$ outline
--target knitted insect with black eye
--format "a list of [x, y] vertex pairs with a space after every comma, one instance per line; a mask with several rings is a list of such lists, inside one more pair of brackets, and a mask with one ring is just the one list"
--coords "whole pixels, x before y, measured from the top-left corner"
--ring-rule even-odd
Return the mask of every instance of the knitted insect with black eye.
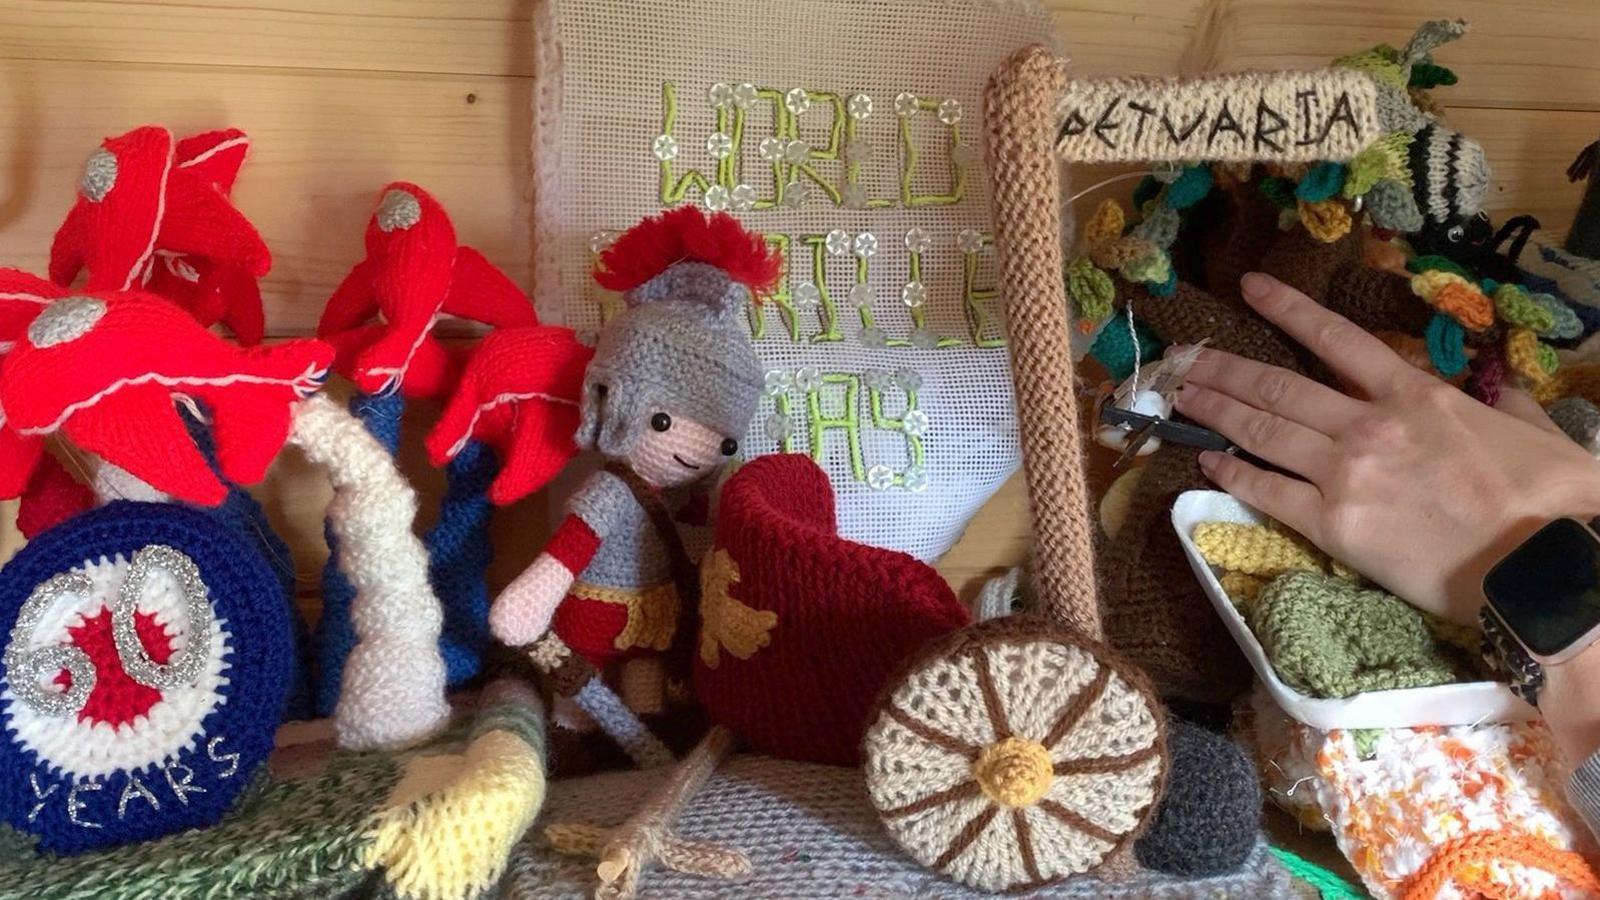
[[[763, 371], [740, 318], [746, 301], [772, 290], [780, 273], [779, 255], [730, 216], [684, 207], [644, 221], [623, 234], [600, 258], [595, 278], [603, 288], [622, 292], [626, 307], [604, 326], [590, 361], [574, 351], [555, 361], [547, 345], [539, 363], [499, 345], [534, 340], [511, 329], [485, 342], [429, 443], [436, 459], [447, 458], [472, 435], [506, 444], [504, 454], [526, 463], [509, 465], [490, 492], [496, 503], [509, 503], [550, 479], [576, 448], [596, 450], [606, 461], [569, 499], [566, 516], [539, 557], [496, 600], [489, 619], [494, 635], [508, 646], [534, 646], [534, 660], [607, 727], [631, 717], [592, 681], [593, 672], [615, 662], [624, 663], [622, 684], [632, 707], [649, 713], [663, 707], [662, 653], [670, 676], [687, 674], [689, 629], [685, 627], [697, 604], [698, 574], [678, 524], [705, 524], [704, 486], [738, 450], [762, 392]], [[542, 371], [548, 383], [509, 385], [510, 380], [537, 379]], [[657, 762], [653, 750], [629, 750]]]

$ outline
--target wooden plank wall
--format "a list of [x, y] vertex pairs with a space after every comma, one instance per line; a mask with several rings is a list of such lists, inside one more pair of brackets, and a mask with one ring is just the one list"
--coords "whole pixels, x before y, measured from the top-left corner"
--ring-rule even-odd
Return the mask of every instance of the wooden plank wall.
[[[529, 268], [529, 168], [527, 146], [531, 84], [530, 0], [202, 0], [114, 3], [103, 0], [0, 0], [0, 262], [43, 272], [50, 235], [70, 203], [83, 158], [101, 137], [152, 121], [181, 133], [234, 124], [249, 130], [254, 148], [235, 198], [263, 231], [277, 259], [264, 286], [270, 330], [279, 336], [308, 333], [334, 283], [359, 255], [362, 230], [374, 190], [389, 179], [405, 178], [427, 185], [451, 211], [461, 235], [526, 285]], [[1485, 143], [1496, 175], [1489, 206], [1498, 213], [1534, 213], [1559, 233], [1579, 199], [1561, 172], [1574, 153], [1600, 129], [1600, 10], [1595, 1], [1399, 0], [1046, 0], [1079, 72], [1185, 74], [1250, 67], [1306, 67], [1380, 41], [1401, 44], [1422, 19], [1461, 16], [1473, 22], [1473, 34], [1440, 54], [1463, 81], [1443, 93], [1457, 126]], [[1025, 553], [1027, 517], [1020, 477], [998, 494], [941, 568], [965, 592]], [[279, 527], [291, 537], [308, 596], [321, 563], [320, 511], [327, 492], [298, 460], [285, 459], [261, 491]], [[499, 526], [497, 577], [504, 579], [528, 560], [543, 512], [527, 504]], [[437, 496], [440, 481], [412, 454], [404, 461], [426, 497]], [[14, 531], [0, 528], [0, 551], [17, 544]], [[1076, 183], [1087, 186], [1105, 172], [1075, 172]]]

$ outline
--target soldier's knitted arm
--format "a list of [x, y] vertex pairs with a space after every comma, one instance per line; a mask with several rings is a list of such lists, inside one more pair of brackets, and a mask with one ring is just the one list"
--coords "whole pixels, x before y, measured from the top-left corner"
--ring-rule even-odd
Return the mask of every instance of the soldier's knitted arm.
[[568, 503], [568, 513], [536, 560], [499, 595], [491, 610], [489, 620], [492, 633], [504, 644], [514, 647], [530, 644], [544, 635], [557, 609], [578, 576], [596, 555], [606, 535], [616, 523], [621, 507], [617, 503], [632, 501], [627, 489], [616, 476], [601, 471], [592, 476]]

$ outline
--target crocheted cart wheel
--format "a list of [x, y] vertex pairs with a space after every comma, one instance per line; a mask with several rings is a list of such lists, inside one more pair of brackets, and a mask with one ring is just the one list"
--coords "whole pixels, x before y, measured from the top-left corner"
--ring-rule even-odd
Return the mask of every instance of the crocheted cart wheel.
[[64, 854], [136, 841], [212, 824], [230, 810], [268, 756], [291, 687], [294, 647], [289, 605], [274, 567], [251, 541], [207, 513], [174, 504], [117, 502], [75, 517], [39, 535], [0, 571], [0, 722], [0, 821], [37, 840], [38, 850]]
[[1139, 835], [1153, 815], [1166, 775], [1164, 713], [1144, 676], [1097, 644], [1049, 620], [1011, 616], [970, 627], [929, 647], [889, 686], [865, 738], [864, 755], [870, 798], [892, 837], [920, 863], [964, 884], [990, 891], [1028, 889], [1094, 870]]

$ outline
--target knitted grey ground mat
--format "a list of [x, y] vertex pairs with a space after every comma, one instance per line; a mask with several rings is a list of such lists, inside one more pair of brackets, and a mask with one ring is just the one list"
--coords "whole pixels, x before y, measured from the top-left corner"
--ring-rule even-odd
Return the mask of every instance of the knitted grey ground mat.
[[[686, 839], [718, 843], [747, 853], [753, 864], [752, 873], [738, 881], [720, 881], [654, 868], [641, 879], [638, 896], [653, 899], [734, 897], [755, 900], [834, 898], [974, 898], [988, 896], [946, 881], [897, 851], [869, 804], [862, 774], [858, 770], [788, 762], [746, 754], [732, 759], [715, 774], [678, 820], [677, 834]], [[658, 770], [611, 773], [553, 783], [541, 818], [514, 850], [502, 888], [506, 900], [549, 900], [591, 897], [597, 883], [594, 859], [555, 853], [544, 834], [550, 823], [620, 824], [665, 776]], [[1262, 843], [1237, 873], [1192, 881], [1144, 871], [1117, 885], [1083, 878], [1027, 895], [1044, 898], [1184, 898], [1274, 900], [1302, 895]]]

